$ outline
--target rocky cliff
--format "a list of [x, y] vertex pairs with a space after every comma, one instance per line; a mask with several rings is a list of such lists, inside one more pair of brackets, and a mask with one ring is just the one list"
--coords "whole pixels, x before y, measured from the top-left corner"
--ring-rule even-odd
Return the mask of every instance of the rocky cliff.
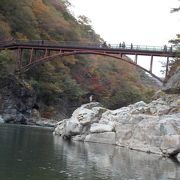
[[0, 111], [5, 122], [10, 122], [21, 123], [26, 124], [27, 118], [30, 115], [31, 111], [31, 110], [35, 104], [36, 100], [36, 95], [34, 90], [30, 87], [23, 81], [18, 79], [14, 76], [13, 75], [9, 75], [6, 79], [1, 80], [0, 91], [0, 102], [1, 108], [0, 106]]
[[35, 103], [37, 102], [36, 97], [37, 99], [36, 94], [34, 90], [29, 84], [13, 75], [9, 75], [8, 77], [0, 81], [0, 122], [22, 124], [36, 125], [47, 126], [54, 126], [57, 122], [53, 120], [49, 120], [41, 117], [37, 109], [38, 109], [38, 105]]
[[60, 122], [59, 123], [54, 132], [57, 135], [59, 135], [65, 138], [86, 142], [92, 142], [112, 144], [125, 147], [132, 149], [159, 154], [167, 156], [176, 155], [180, 152], [180, 95], [169, 95], [161, 93], [157, 97], [159, 98], [154, 100], [151, 103], [147, 104], [142, 101], [116, 110], [109, 110], [102, 107], [98, 102], [94, 102], [87, 104], [83, 105], [74, 111], [70, 119], [66, 119]]
[[169, 78], [167, 82], [163, 88], [163, 92], [164, 91], [167, 93], [171, 93], [180, 94], [180, 65], [175, 71], [173, 75]]

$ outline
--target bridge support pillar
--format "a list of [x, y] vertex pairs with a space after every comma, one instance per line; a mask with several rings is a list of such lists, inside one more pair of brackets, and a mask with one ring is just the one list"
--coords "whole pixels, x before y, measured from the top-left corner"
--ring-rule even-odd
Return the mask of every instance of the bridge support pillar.
[[137, 64], [138, 56], [139, 55], [135, 54], [135, 64]]
[[47, 47], [44, 52], [44, 57], [47, 57], [48, 53]]
[[30, 51], [30, 57], [29, 62], [32, 63], [33, 53], [33, 49], [34, 51], [33, 47]]
[[18, 48], [17, 51], [17, 69], [19, 72], [22, 66], [22, 63], [23, 51], [21, 48]]
[[151, 55], [150, 68], [150, 72], [152, 73], [153, 60], [153, 55]]
[[50, 56], [51, 54], [51, 50], [49, 50], [48, 49], [47, 56]]
[[168, 74], [169, 66], [169, 57], [167, 57], [166, 69], [165, 78], [165, 80]]

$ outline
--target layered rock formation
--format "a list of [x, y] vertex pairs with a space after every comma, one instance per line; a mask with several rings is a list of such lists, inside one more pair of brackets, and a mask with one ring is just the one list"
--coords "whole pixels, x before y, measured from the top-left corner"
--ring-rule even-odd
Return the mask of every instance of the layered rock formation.
[[163, 92], [164, 91], [167, 93], [173, 93], [180, 94], [180, 67], [178, 68], [177, 68], [173, 75], [169, 78], [167, 82], [163, 88]]
[[141, 101], [132, 105], [115, 110], [109, 110], [102, 107], [98, 102], [94, 102], [87, 104], [83, 105], [74, 111], [71, 118], [59, 122], [54, 132], [56, 134], [69, 139], [87, 142], [92, 142], [112, 144], [125, 147], [132, 149], [164, 155], [170, 156], [173, 155], [177, 155], [180, 151], [180, 95], [163, 95], [149, 104], [147, 104]]
[[0, 123], [10, 123], [23, 124], [32, 125], [43, 126], [54, 127], [57, 123], [57, 121], [55, 120], [43, 118], [41, 117], [39, 112], [36, 108], [36, 94], [32, 87], [30, 86], [24, 81], [20, 79], [13, 75], [9, 75], [6, 79], [0, 81]]
[[36, 95], [34, 90], [26, 83], [22, 80], [20, 80], [13, 75], [9, 75], [6, 79], [0, 81], [0, 112], [5, 122], [9, 123], [9, 122], [25, 124], [27, 123], [27, 119], [31, 112], [31, 110], [35, 104], [36, 100]]

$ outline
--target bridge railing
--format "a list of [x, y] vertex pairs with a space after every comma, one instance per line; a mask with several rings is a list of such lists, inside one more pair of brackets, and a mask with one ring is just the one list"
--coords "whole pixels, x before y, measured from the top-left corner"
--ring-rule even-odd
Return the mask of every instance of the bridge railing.
[[7, 41], [0, 41], [0, 47], [2, 46], [6, 46], [14, 44], [15, 45], [23, 45], [42, 46], [49, 46], [56, 47], [60, 46], [73, 47], [92, 48], [97, 48], [103, 49], [101, 48], [108, 49], [116, 49], [133, 50], [131, 51], [137, 50], [148, 51], [167, 52], [174, 52], [176, 51], [175, 48], [166, 46], [153, 46], [141, 45], [127, 44], [123, 43], [117, 44], [96, 43], [84, 43], [77, 41], [60, 41], [62, 42], [43, 40], [9, 40]]
[[140, 45], [125, 45], [125, 47], [115, 44], [110, 45], [111, 48], [115, 48], [126, 49], [139, 50], [154, 51], [172, 51], [175, 50], [171, 47], [163, 46], [154, 46]]

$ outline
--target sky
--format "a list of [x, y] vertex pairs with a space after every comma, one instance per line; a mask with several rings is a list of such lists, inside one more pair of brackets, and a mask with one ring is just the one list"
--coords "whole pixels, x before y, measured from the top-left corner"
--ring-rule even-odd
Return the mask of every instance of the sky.
[[[170, 13], [171, 9], [180, 5], [179, 0], [68, 0], [71, 2], [72, 6], [70, 10], [77, 17], [80, 15], [85, 15], [91, 20], [91, 24], [96, 33], [100, 35], [107, 43], [114, 44], [118, 44], [123, 41], [127, 44], [132, 43], [138, 45], [163, 46], [166, 44], [168, 45], [168, 41], [176, 37], [176, 34], [180, 33], [180, 13]], [[165, 59], [155, 58], [153, 71], [156, 75], [160, 75], [161, 66], [162, 65], [158, 62]], [[147, 68], [149, 65], [150, 57], [144, 64], [145, 60], [144, 57], [138, 58], [140, 64]]]

